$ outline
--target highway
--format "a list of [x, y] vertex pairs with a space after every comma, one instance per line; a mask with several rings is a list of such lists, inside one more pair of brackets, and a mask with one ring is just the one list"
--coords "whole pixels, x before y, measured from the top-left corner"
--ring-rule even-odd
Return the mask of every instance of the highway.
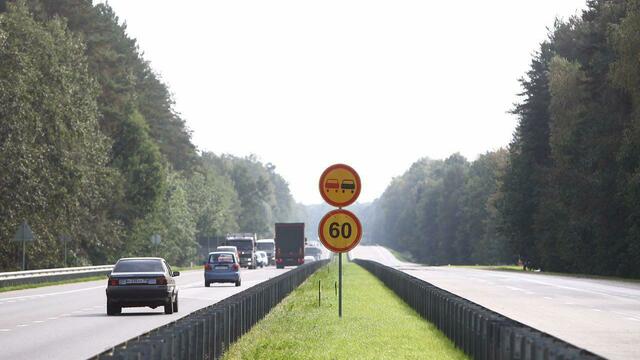
[[183, 317], [196, 310], [208, 306], [247, 288], [287, 271], [270, 267], [262, 269], [250, 270], [242, 269], [242, 286], [236, 287], [232, 284], [214, 284], [209, 288], [204, 287], [202, 270], [184, 272], [176, 279], [179, 289], [179, 312], [172, 315], [165, 315], [161, 306], [155, 309], [145, 308], [124, 308], [121, 316], [107, 316], [105, 291], [107, 280], [95, 281], [0, 293], [0, 359], [83, 359], [97, 354], [117, 344], [155, 328]]
[[350, 252], [350, 257], [373, 260], [395, 268], [467, 299], [506, 316], [609, 359], [640, 359], [640, 282], [607, 280], [531, 273], [507, 272], [455, 267], [430, 267], [399, 261], [385, 248], [378, 246], [360, 246]]

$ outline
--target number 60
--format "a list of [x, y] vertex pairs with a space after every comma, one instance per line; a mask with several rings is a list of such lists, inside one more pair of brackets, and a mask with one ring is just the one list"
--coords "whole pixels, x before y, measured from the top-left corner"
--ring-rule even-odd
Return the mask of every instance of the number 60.
[[330, 224], [329, 229], [329, 235], [333, 238], [337, 238], [341, 236], [343, 237], [341, 238], [349, 238], [352, 234], [352, 228], [350, 223], [343, 223], [341, 227], [337, 222], [334, 222]]

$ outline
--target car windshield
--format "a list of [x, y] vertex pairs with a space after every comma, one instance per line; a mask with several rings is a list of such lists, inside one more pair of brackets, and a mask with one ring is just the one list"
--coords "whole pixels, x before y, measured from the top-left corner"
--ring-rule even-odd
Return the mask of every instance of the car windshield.
[[275, 243], [257, 243], [257, 249], [260, 250], [266, 251], [267, 250], [274, 250], [275, 245], [273, 244]]
[[162, 264], [160, 260], [152, 259], [139, 259], [137, 260], [122, 260], [118, 261], [114, 268], [113, 272], [164, 272]]
[[209, 260], [210, 263], [234, 263], [233, 254], [228, 254], [222, 253], [220, 254], [211, 254]]
[[253, 244], [251, 240], [228, 240], [227, 243], [230, 246], [235, 246], [239, 250], [252, 250], [253, 246]]

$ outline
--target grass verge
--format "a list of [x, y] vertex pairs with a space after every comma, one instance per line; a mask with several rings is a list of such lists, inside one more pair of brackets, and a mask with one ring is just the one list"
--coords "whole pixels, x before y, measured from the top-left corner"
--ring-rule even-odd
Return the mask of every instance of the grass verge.
[[108, 276], [104, 275], [99, 275], [97, 276], [66, 280], [52, 282], [48, 282], [32, 284], [27, 284], [19, 285], [4, 287], [0, 287], [0, 293], [4, 292], [20, 290], [50, 286], [67, 284], [83, 282], [101, 280], [106, 280]]
[[[275, 308], [249, 332], [233, 345], [225, 355], [224, 359], [449, 359], [467, 359], [463, 352], [455, 348], [452, 342], [432, 325], [423, 319], [377, 279], [359, 266], [349, 262], [344, 265], [344, 278], [343, 318], [338, 318], [338, 300], [334, 290], [334, 283], [337, 279], [337, 262], [333, 261], [329, 266], [318, 271]], [[321, 281], [321, 306], [318, 306], [318, 281]]]

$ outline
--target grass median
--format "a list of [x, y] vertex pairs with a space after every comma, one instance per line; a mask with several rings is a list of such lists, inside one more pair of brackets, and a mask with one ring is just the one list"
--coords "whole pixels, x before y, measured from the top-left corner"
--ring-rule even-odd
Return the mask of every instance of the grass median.
[[[343, 307], [343, 318], [338, 318], [338, 300], [333, 286], [337, 278], [337, 262], [333, 262], [312, 276], [229, 349], [223, 359], [231, 359], [467, 359], [463, 352], [455, 348], [452, 342], [434, 326], [425, 321], [390, 290], [364, 269], [352, 263], [344, 262]], [[321, 305], [318, 307], [318, 280], [321, 285]]]
[[5, 292], [36, 288], [51, 286], [70, 284], [84, 282], [100, 280], [105, 280], [106, 285], [107, 275], [96, 275], [96, 276], [56, 281], [38, 283], [17, 285], [10, 286], [0, 287], [0, 293]]

